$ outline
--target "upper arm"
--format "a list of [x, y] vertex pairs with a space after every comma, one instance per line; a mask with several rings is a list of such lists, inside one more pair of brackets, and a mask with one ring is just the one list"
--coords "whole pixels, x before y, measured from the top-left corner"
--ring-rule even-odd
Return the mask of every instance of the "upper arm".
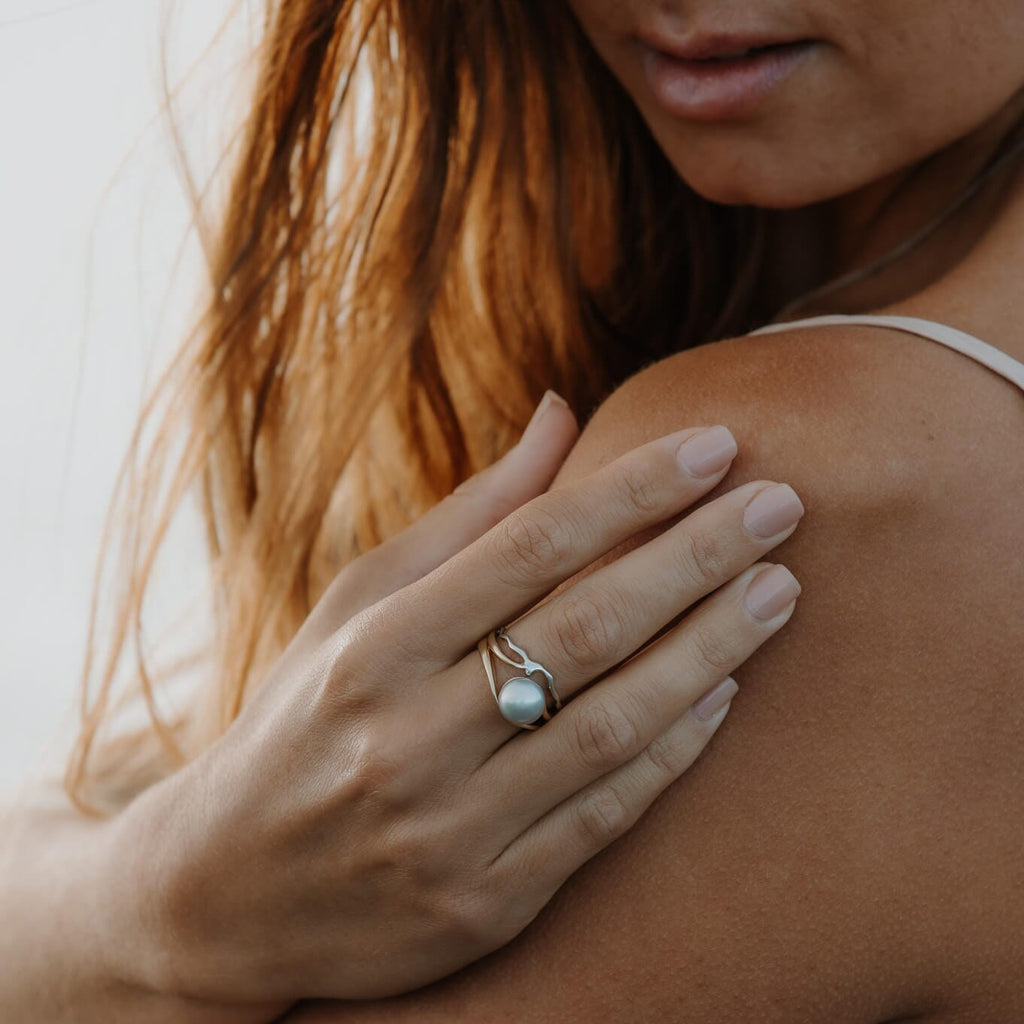
[[[925, 391], [917, 402], [873, 372], [878, 345], [854, 332], [838, 355], [809, 330], [768, 339], [743, 339], [681, 354], [626, 382], [589, 423], [559, 479], [580, 476], [636, 444], [684, 426], [725, 422], [737, 436], [741, 454], [717, 493], [750, 479], [774, 479], [794, 485], [808, 510], [797, 532], [769, 557], [792, 569], [804, 588], [791, 622], [733, 674], [741, 686], [728, 719], [694, 766], [662, 795], [632, 830], [576, 873], [517, 940], [453, 976], [408, 996], [345, 1007], [338, 1021], [669, 1021], [678, 1023], [822, 1021], [863, 1024], [941, 1008], [962, 998], [953, 957], [979, 986], [993, 985], [1013, 967], [1005, 944], [1008, 895], [1016, 893], [1016, 926], [1024, 919], [1005, 857], [1022, 845], [1020, 826], [1006, 824], [1024, 778], [1016, 740], [1024, 721], [1021, 698], [997, 702], [990, 693], [1016, 673], [1011, 588], [1021, 584], [1020, 570], [978, 588], [979, 565], [996, 562], [998, 541], [978, 519], [978, 489], [971, 491], [947, 406]], [[965, 618], [967, 608], [983, 609], [984, 619]]]

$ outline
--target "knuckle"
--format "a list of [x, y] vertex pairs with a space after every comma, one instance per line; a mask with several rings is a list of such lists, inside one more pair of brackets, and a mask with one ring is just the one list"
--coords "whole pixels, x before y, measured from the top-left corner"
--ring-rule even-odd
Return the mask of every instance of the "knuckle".
[[663, 735], [652, 741], [646, 752], [646, 756], [657, 775], [662, 778], [674, 778], [683, 772], [692, 762], [692, 753], [688, 745], [680, 742], [677, 736]]
[[406, 781], [407, 770], [402, 758], [391, 755], [386, 743], [375, 740], [369, 731], [364, 731], [346, 745], [344, 760], [337, 764], [337, 793], [347, 806], [371, 806], [393, 810], [406, 806], [403, 785]]
[[614, 710], [600, 701], [592, 701], [576, 719], [576, 734], [574, 738], [581, 758], [585, 766], [592, 771], [606, 772], [622, 764], [636, 752], [638, 746], [639, 732], [631, 718], [620, 710]]
[[504, 578], [517, 585], [532, 585], [539, 579], [545, 578], [564, 562], [569, 552], [568, 534], [565, 527], [554, 514], [540, 505], [530, 505], [503, 519], [497, 526], [492, 554]]
[[599, 601], [587, 595], [574, 595], [570, 592], [561, 600], [551, 616], [550, 626], [557, 649], [577, 669], [587, 671], [595, 666], [605, 664], [621, 647], [626, 632], [620, 615], [612, 603]]
[[721, 536], [713, 532], [703, 531], [687, 531], [679, 548], [681, 576], [686, 583], [693, 584], [703, 588], [718, 586], [729, 576], [729, 560]]
[[661, 490], [657, 480], [651, 473], [649, 467], [638, 465], [635, 460], [627, 459], [617, 465], [613, 478], [616, 491], [626, 508], [639, 514], [639, 518], [646, 518], [660, 511], [663, 505]]
[[421, 814], [407, 813], [396, 819], [389, 815], [378, 816], [380, 822], [366, 856], [370, 869], [358, 875], [351, 873], [353, 877], [360, 877], [365, 883], [363, 888], [369, 891], [405, 892], [419, 894], [425, 898], [442, 891], [453, 882], [451, 862], [453, 854], [452, 843], [435, 834], [425, 822]]
[[602, 847], [625, 833], [634, 822], [634, 814], [619, 791], [614, 786], [606, 785], [583, 794], [577, 805], [577, 826], [587, 843], [595, 847]]
[[[394, 902], [407, 896], [412, 902], [427, 904], [420, 909], [423, 917], [433, 917], [430, 901], [457, 882], [460, 874], [453, 867], [456, 851], [453, 835], [444, 833], [422, 814], [422, 797], [417, 806], [402, 814], [376, 813], [376, 808], [362, 809], [362, 818], [349, 817], [361, 824], [353, 835], [359, 837], [337, 853], [339, 867], [356, 888], [367, 894], [377, 894]], [[351, 809], [339, 804], [339, 813], [344, 815]]]
[[325, 641], [316, 656], [316, 660], [308, 665], [311, 695], [311, 706], [320, 715], [334, 721], [348, 720], [369, 716], [378, 710], [381, 704], [380, 686], [367, 670], [368, 658], [363, 657], [362, 644], [354, 634], [356, 623], [352, 619]]
[[728, 672], [736, 666], [734, 647], [727, 635], [721, 631], [707, 626], [695, 627], [691, 635], [691, 641], [701, 663], [716, 674]]
[[485, 891], [465, 888], [449, 889], [435, 893], [431, 902], [431, 917], [434, 923], [433, 930], [447, 950], [458, 950], [468, 954], [492, 950], [502, 939], [499, 929], [499, 915], [493, 901]]

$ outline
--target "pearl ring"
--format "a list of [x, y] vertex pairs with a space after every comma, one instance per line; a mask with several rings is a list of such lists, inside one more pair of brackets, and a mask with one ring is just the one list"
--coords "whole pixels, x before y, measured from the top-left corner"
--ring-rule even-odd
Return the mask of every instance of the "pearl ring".
[[[479, 641], [477, 646], [482, 658], [491, 691], [502, 715], [508, 722], [521, 728], [533, 730], [538, 728], [542, 720], [549, 720], [553, 713], [548, 707], [546, 694], [540, 684], [529, 677], [538, 672], [546, 678], [547, 689], [554, 701], [554, 711], [560, 710], [562, 703], [555, 689], [552, 674], [539, 663], [531, 659], [508, 635], [506, 627], [501, 626]], [[498, 690], [490, 657], [491, 653], [515, 668], [522, 670], [522, 675], [508, 679]], [[500, 648], [499, 641], [504, 641], [512, 651], [520, 657], [520, 661], [513, 660]]]

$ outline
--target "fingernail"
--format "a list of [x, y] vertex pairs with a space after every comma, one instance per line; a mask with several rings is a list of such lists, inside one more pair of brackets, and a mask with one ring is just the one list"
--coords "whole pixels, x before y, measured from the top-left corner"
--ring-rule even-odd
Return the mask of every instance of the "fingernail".
[[763, 539], [769, 539], [786, 530], [798, 522], [804, 513], [805, 509], [795, 491], [787, 484], [777, 484], [760, 491], [746, 507], [743, 517], [744, 526], [754, 535]]
[[731, 432], [724, 426], [719, 425], [710, 428], [706, 428], [695, 434], [682, 443], [677, 450], [677, 459], [680, 465], [689, 475], [699, 478], [707, 478], [719, 472], [730, 464], [737, 453], [737, 444]]
[[790, 571], [782, 565], [773, 565], [756, 576], [748, 588], [745, 597], [745, 603], [748, 611], [756, 619], [763, 621], [771, 620], [784, 611], [800, 594], [802, 589], [799, 583]]
[[548, 411], [554, 405], [559, 404], [566, 407], [568, 402], [555, 392], [549, 389], [544, 394], [534, 413], [522, 434], [521, 441], [527, 439], [537, 427]]
[[738, 691], [738, 686], [731, 676], [727, 678], [718, 684], [692, 705], [692, 710], [695, 717], [702, 721], [708, 721], [730, 701]]

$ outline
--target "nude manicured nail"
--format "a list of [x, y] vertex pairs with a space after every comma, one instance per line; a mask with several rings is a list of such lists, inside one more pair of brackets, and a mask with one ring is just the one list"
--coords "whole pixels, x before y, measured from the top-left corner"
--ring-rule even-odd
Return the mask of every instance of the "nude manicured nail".
[[725, 427], [720, 425], [702, 430], [682, 443], [677, 450], [677, 459], [682, 468], [690, 475], [699, 478], [709, 477], [719, 472], [730, 464], [737, 453], [737, 444], [731, 432]]
[[750, 615], [761, 621], [768, 621], [780, 614], [800, 595], [802, 588], [794, 576], [784, 565], [773, 565], [756, 576], [748, 588], [745, 597], [745, 603]]
[[703, 721], [708, 721], [730, 701], [738, 691], [738, 685], [730, 676], [718, 684], [692, 705], [693, 715]]
[[789, 528], [799, 521], [805, 510], [803, 505], [793, 489], [787, 484], [777, 484], [760, 491], [745, 508], [743, 519], [744, 526], [754, 535], [764, 539], [773, 537]]

